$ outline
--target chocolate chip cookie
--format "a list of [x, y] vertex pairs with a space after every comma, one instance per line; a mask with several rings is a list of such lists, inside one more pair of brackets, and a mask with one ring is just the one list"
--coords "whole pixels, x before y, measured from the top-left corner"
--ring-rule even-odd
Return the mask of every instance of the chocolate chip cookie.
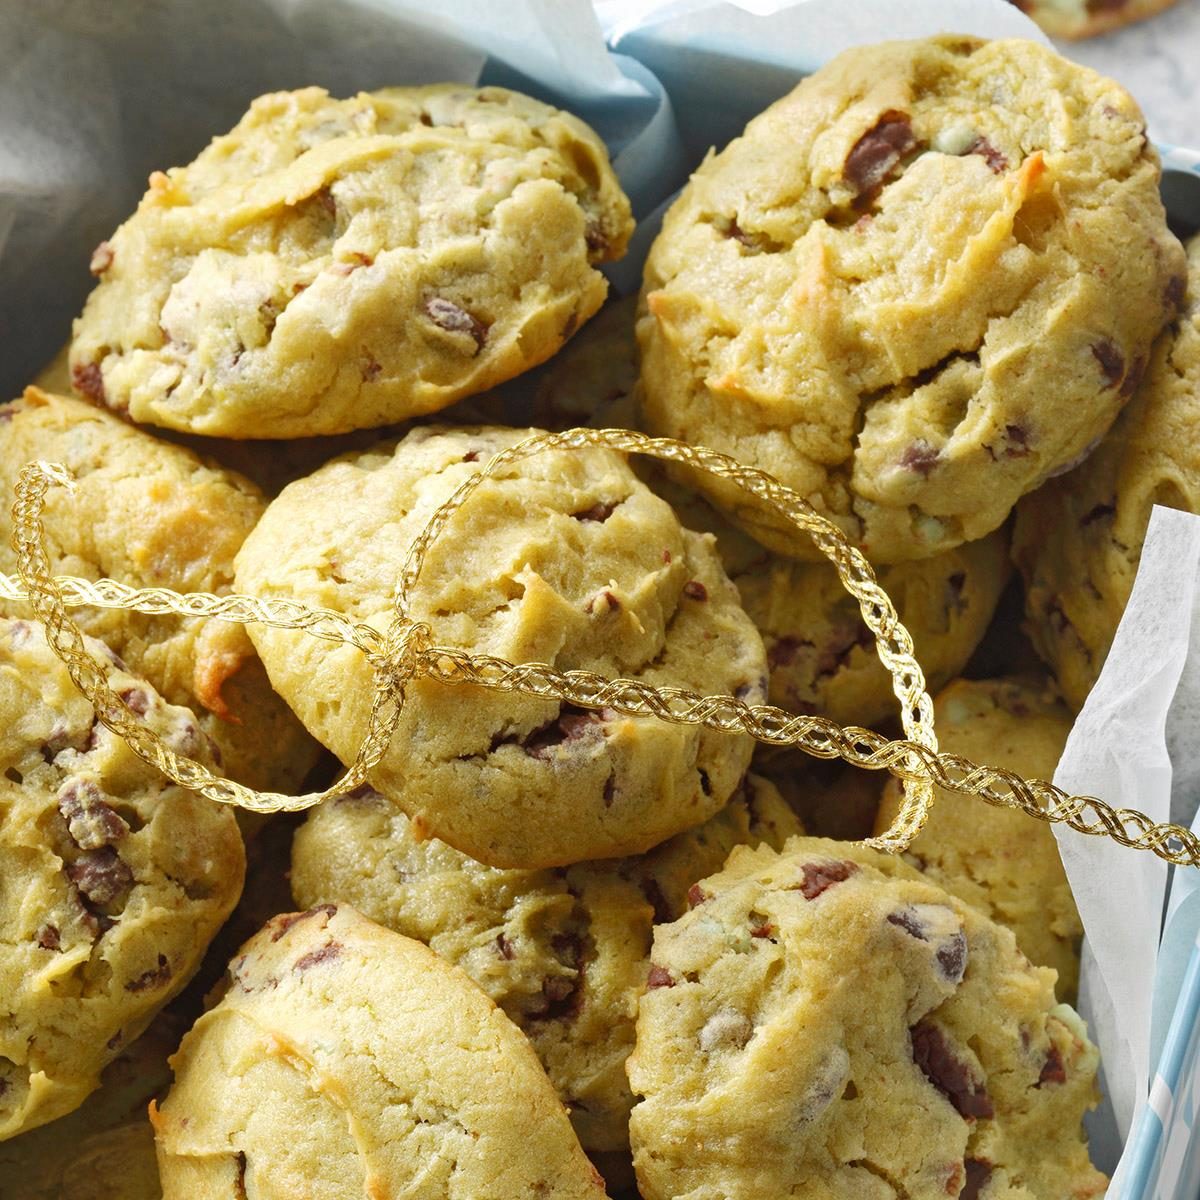
[[[1014, 932], [1019, 947], [1034, 964], [1053, 968], [1058, 975], [1057, 994], [1073, 1003], [1078, 983], [1082, 925], [1050, 826], [1012, 810], [994, 807], [979, 799], [938, 790], [930, 818], [905, 857], [933, 881]], [[935, 699], [935, 721], [941, 748], [980, 763], [1010, 768], [1025, 778], [1052, 779], [1072, 724], [1072, 716], [1051, 685], [1038, 679], [956, 680]], [[884, 791], [875, 831], [887, 829], [903, 800], [898, 785], [890, 779]]]
[[1200, 399], [1200, 236], [1188, 243], [1188, 276], [1179, 275], [1172, 286], [1185, 305], [1179, 320], [1156, 345], [1142, 386], [1111, 432], [1087, 462], [1024, 499], [1018, 507], [1012, 554], [1026, 582], [1026, 611], [1035, 647], [1053, 670], [1068, 701], [1078, 710], [1098, 677], [1132, 589], [1153, 504], [1200, 514], [1200, 444], [1196, 436]]
[[443, 958], [463, 968], [528, 1036], [569, 1111], [583, 1148], [593, 1155], [628, 1150], [628, 1115], [632, 1102], [623, 1064], [633, 1044], [633, 1019], [648, 969], [652, 923], [673, 920], [686, 909], [688, 888], [721, 867], [734, 845], [766, 843], [777, 848], [803, 828], [772, 785], [751, 775], [728, 806], [698, 828], [682, 833], [643, 856], [576, 865], [562, 870], [499, 870], [483, 866], [434, 838], [418, 840], [407, 816], [369, 788], [314, 809], [295, 837], [291, 881], [297, 905], [344, 901], [387, 928], [425, 942]]
[[1052, 971], [1032, 966], [1018, 950], [1013, 935], [893, 858], [845, 843], [799, 838], [783, 851], [735, 849], [724, 871], [697, 886], [689, 914], [656, 930], [648, 990], [641, 1000], [629, 1076], [636, 1096], [631, 1131], [640, 1190], [646, 1199], [740, 1200], [805, 1195], [884, 1200], [899, 1194], [918, 1200], [1019, 1195], [1046, 1200], [1101, 1196], [1107, 1181], [1089, 1162], [1080, 1119], [1096, 1101], [1097, 1054], [1077, 1013], [1054, 1000]]
[[1077, 40], [1108, 33], [1153, 16], [1172, 6], [1176, 0], [1009, 0], [1017, 7], [1033, 19], [1042, 29], [1053, 37]]
[[154, 175], [136, 213], [96, 250], [91, 265], [99, 281], [75, 327], [70, 359], [75, 390], [139, 421], [207, 435], [248, 438], [295, 438], [380, 426], [436, 410], [507, 379], [548, 358], [603, 302], [607, 286], [596, 265], [621, 256], [633, 227], [628, 204], [597, 134], [571, 115], [505, 89], [445, 85], [380, 90], [337, 101], [319, 87], [260, 96], [232, 132], [215, 139], [190, 165]]
[[164, 1097], [172, 1077], [166, 1063], [186, 1029], [173, 1005], [158, 1015], [148, 1029], [109, 1064], [102, 1073], [100, 1086], [75, 1112], [0, 1144], [0, 1194], [7, 1200], [161, 1200], [153, 1132], [146, 1112], [149, 1101]]
[[199, 1019], [172, 1060], [176, 1081], [154, 1120], [164, 1200], [192, 1200], [197, 1196], [313, 1196], [342, 1200], [370, 1195], [505, 1200], [518, 1196], [603, 1200], [605, 1186], [580, 1149], [561, 1104], [526, 1039], [463, 973], [422, 945], [372, 923], [347, 906], [326, 905], [308, 913], [278, 915], [244, 946], [230, 968], [228, 988], [221, 1002]]
[[[241, 888], [245, 856], [233, 811], [184, 791], [137, 758], [124, 742], [100, 723], [35, 624], [0, 618], [0, 981], [0, 1141], [71, 1112], [99, 1085], [101, 1069], [134, 1040], [194, 972], [206, 945], [233, 908]], [[206, 738], [190, 711], [166, 704], [145, 681], [116, 666], [109, 678], [126, 705], [158, 731], [175, 750], [211, 764]], [[104, 647], [92, 640], [90, 650], [101, 655]]]
[[[1158, 189], [1160, 166], [1137, 105], [1120, 86], [1032, 42], [943, 37], [847, 50], [750, 123], [743, 135], [702, 165], [671, 209], [647, 260], [638, 335], [642, 350], [643, 420], [648, 431], [714, 447], [772, 473], [836, 522], [874, 562], [927, 558], [997, 529], [1019, 497], [1077, 460], [1106, 431], [1136, 386], [1156, 335], [1177, 312], [1183, 251], [1167, 227]], [[814, 549], [726, 484], [696, 480], [766, 545], [809, 558]]]
[[[743, 697], [753, 704], [765, 697], [766, 655], [708, 538], [682, 529], [668, 505], [653, 495], [612, 451], [539, 453], [484, 481], [431, 547], [413, 596], [411, 617], [430, 623], [434, 642], [507, 658]], [[751, 741], [742, 736], [418, 677], [408, 687], [397, 733], [369, 782], [431, 834], [490, 866], [540, 867], [640, 852], [710, 817], [727, 803], [750, 761]], [[439, 505], [497, 452], [522, 440], [531, 430], [429, 428], [416, 428], [400, 441], [337, 460], [285, 490], [271, 505], [237, 556], [237, 587], [262, 597], [288, 597], [380, 626], [390, 619], [393, 592], [410, 546]], [[365, 733], [373, 684], [367, 661], [358, 651], [286, 631], [250, 629], [273, 683], [314, 735], [346, 762], [354, 756]]]
[[[109, 577], [133, 586], [222, 593], [231, 590], [234, 555], [265, 509], [264, 497], [249, 482], [182, 448], [160, 440], [85, 402], [29, 388], [21, 399], [0, 408], [0, 485], [6, 498], [0, 505], [0, 570], [15, 574], [16, 560], [10, 544], [12, 489], [21, 466], [37, 459], [63, 463], [75, 474], [76, 491], [52, 490], [47, 497], [45, 515], [48, 553], [54, 572], [91, 579]], [[243, 628], [223, 621], [147, 616], [114, 610], [72, 610], [84, 630], [102, 640], [170, 702], [191, 708], [217, 749], [216, 767], [229, 777], [259, 789], [295, 791], [315, 762], [319, 749], [273, 690]], [[8, 604], [10, 615], [22, 609]]]

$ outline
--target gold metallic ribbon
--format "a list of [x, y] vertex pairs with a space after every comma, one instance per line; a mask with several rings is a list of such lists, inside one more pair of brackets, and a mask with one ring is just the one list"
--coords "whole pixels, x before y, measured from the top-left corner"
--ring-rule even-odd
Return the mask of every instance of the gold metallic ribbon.
[[[887, 769], [904, 782], [905, 799], [890, 829], [867, 844], [888, 852], [904, 851], [924, 825], [937, 786], [1140, 849], [1178, 865], [1200, 866], [1200, 838], [1179, 825], [1155, 823], [1137, 810], [1115, 809], [1098, 798], [1070, 796], [1044, 780], [1025, 780], [1009, 770], [978, 765], [960, 756], [938, 752], [932, 705], [910, 636], [863, 555], [848, 543], [843, 533], [792, 490], [769, 475], [709, 449], [616, 429], [577, 429], [555, 434], [536, 434], [496, 455], [440, 506], [411, 547], [396, 588], [392, 617], [385, 633], [335, 612], [284, 600], [132, 588], [115, 581], [53, 576], [44, 546], [42, 510], [50, 486], [73, 487], [69, 473], [60, 465], [37, 462], [23, 468], [16, 489], [13, 539], [20, 581], [0, 574], [0, 598], [27, 600], [46, 628], [49, 642], [101, 719], [139, 755], [176, 782], [211, 799], [264, 813], [304, 809], [364, 784], [392, 740], [410, 678], [422, 676], [677, 723], [702, 725], [869, 769]], [[724, 696], [703, 696], [683, 688], [655, 687], [630, 679], [611, 680], [587, 671], [560, 671], [544, 663], [520, 663], [430, 643], [430, 628], [407, 615], [428, 549], [480, 483], [516, 462], [547, 450], [578, 450], [590, 445], [637, 453], [693, 467], [735, 484], [812, 538], [858, 603], [883, 664], [891, 673], [906, 737], [894, 741], [870, 730]], [[257, 622], [353, 645], [366, 656], [374, 672], [375, 690], [366, 737], [346, 773], [326, 791], [298, 796], [259, 792], [224, 778], [172, 750], [131, 711], [107, 683], [107, 668], [88, 653], [81, 632], [66, 610], [81, 605], [154, 614], [210, 617], [242, 624]]]

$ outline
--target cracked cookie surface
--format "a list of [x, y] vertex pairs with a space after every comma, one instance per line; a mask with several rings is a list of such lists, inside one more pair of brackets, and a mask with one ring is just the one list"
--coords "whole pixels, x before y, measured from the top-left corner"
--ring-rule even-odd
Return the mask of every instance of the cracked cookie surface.
[[337, 101], [319, 87], [260, 96], [233, 131], [214, 140], [190, 165], [154, 175], [136, 213], [96, 250], [91, 269], [101, 278], [75, 328], [70, 358], [74, 389], [138, 420], [216, 437], [293, 438], [383, 425], [439, 409], [509, 378], [548, 358], [603, 303], [607, 285], [594, 265], [621, 256], [633, 227], [629, 207], [598, 136], [579, 119], [512, 91], [448, 85], [387, 89]]
[[[979, 799], [938, 789], [930, 817], [904, 857], [934, 882], [1013, 931], [1020, 949], [1035, 965], [1052, 967], [1058, 974], [1056, 990], [1059, 997], [1073, 1004], [1078, 983], [1082, 925], [1050, 826], [1017, 811], [995, 807]], [[1072, 725], [1072, 716], [1048, 681], [1033, 679], [957, 680], [935, 697], [935, 720], [940, 748], [978, 763], [1006, 767], [1026, 779], [1052, 779]], [[884, 787], [876, 831], [886, 829], [901, 807], [900, 791], [890, 779]]]
[[488, 868], [434, 838], [417, 841], [408, 818], [377, 793], [367, 790], [318, 806], [294, 840], [291, 880], [296, 903], [304, 907], [343, 900], [382, 925], [427, 944], [443, 958], [463, 968], [529, 1038], [568, 1109], [583, 1148], [593, 1154], [628, 1150], [628, 1115], [632, 1100], [623, 1065], [632, 1045], [637, 999], [645, 984], [653, 923], [673, 920], [685, 911], [688, 888], [721, 867], [734, 845], [766, 843], [777, 848], [803, 827], [771, 784], [751, 775], [726, 807], [702, 825], [677, 836], [643, 856], [581, 864], [558, 870], [523, 871]]
[[304, 913], [279, 915], [245, 945], [230, 966], [228, 987], [220, 1003], [199, 1019], [172, 1060], [176, 1081], [154, 1120], [164, 1200], [191, 1200], [196, 1196], [360, 1200], [363, 1195], [428, 1197], [432, 1200], [505, 1200], [519, 1196], [603, 1200], [605, 1188], [578, 1144], [564, 1110], [526, 1039], [465, 974], [419, 943], [384, 929], [346, 906], [327, 905]]
[[[0, 618], [0, 953], [0, 1141], [75, 1110], [99, 1084], [101, 1071], [182, 987], [198, 966], [206, 945], [233, 908], [243, 883], [244, 852], [233, 811], [181, 789], [136, 757], [120, 738], [102, 725], [48, 645], [39, 625]], [[206, 739], [190, 711], [166, 704], [145, 682], [117, 667], [109, 676], [115, 691], [178, 752], [211, 764]]]
[[[0, 408], [0, 486], [10, 496], [20, 468], [34, 459], [63, 463], [75, 476], [75, 492], [52, 489], [45, 502], [46, 547], [54, 572], [90, 579], [112, 578], [132, 586], [221, 593], [231, 590], [234, 554], [266, 508], [263, 496], [249, 482], [182, 448], [160, 440], [80, 400], [28, 389], [23, 398]], [[288, 792], [298, 788], [320, 751], [270, 685], [244, 628], [223, 621], [76, 608], [72, 615], [85, 631], [101, 640], [170, 702], [191, 708], [217, 749], [217, 770], [254, 788]], [[0, 571], [16, 573], [9, 502], [0, 505]], [[19, 606], [5, 601], [6, 612], [20, 612]]]
[[[669, 213], [647, 261], [638, 331], [642, 352], [643, 420], [649, 431], [711, 446], [779, 477], [837, 523], [873, 562], [922, 558], [981, 537], [1000, 525], [1018, 498], [1081, 456], [1106, 431], [1138, 381], [1153, 339], [1175, 312], [1183, 251], [1167, 228], [1158, 189], [1160, 167], [1136, 104], [1119, 86], [1035, 43], [945, 37], [852, 49], [835, 59], [750, 123], [743, 136], [701, 166]], [[816, 552], [730, 487], [698, 476], [696, 480], [763, 542], [808, 558]]]
[[799, 837], [782, 851], [735, 849], [725, 869], [693, 890], [693, 909], [677, 922], [656, 928], [649, 987], [639, 1006], [636, 1048], [627, 1065], [635, 1096], [631, 1133], [641, 1193], [650, 1200], [758, 1200], [762, 1197], [818, 1196], [851, 1200], [945, 1200], [1059, 1200], [1101, 1196], [1107, 1181], [1089, 1163], [1080, 1118], [1096, 1102], [1097, 1053], [1075, 1011], [1054, 1001], [1051, 971], [1034, 967], [1019, 953], [1012, 935], [895, 859], [846, 843]]
[[[669, 506], [649, 491], [616, 453], [590, 450], [542, 452], [483, 482], [435, 541], [411, 598], [411, 617], [430, 623], [433, 642], [508, 658], [723, 694], [758, 703], [765, 694], [766, 668], [761, 642], [722, 570], [710, 538], [682, 530]], [[707, 819], [727, 803], [749, 762], [752, 746], [746, 737], [419, 677], [409, 684], [396, 736], [369, 781], [429, 833], [490, 866], [540, 867], [639, 852]], [[263, 597], [289, 597], [384, 628], [409, 546], [441, 503], [495, 454], [532, 431], [423, 427], [394, 443], [336, 461], [283, 491], [237, 556], [237, 587]], [[250, 630], [273, 682], [309, 729], [345, 762], [354, 756], [364, 735], [372, 690], [370, 670], [359, 651], [279, 630]]]
[[1035, 647], [1053, 670], [1068, 701], [1078, 710], [1098, 677], [1130, 595], [1153, 504], [1200, 514], [1200, 442], [1195, 435], [1200, 414], [1200, 236], [1188, 242], [1188, 282], [1178, 281], [1184, 307], [1180, 317], [1155, 346], [1143, 384], [1106, 439], [1087, 462], [1043, 487], [1018, 505], [1012, 554], [1026, 582], [1026, 613]]

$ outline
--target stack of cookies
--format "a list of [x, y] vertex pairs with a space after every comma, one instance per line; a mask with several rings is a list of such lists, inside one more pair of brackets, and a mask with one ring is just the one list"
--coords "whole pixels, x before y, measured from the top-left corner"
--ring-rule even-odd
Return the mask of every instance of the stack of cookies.
[[[1031, 43], [945, 38], [853, 49], [812, 76], [698, 168], [652, 244], [640, 297], [607, 303], [601, 264], [623, 256], [634, 224], [602, 141], [577, 118], [502, 88], [400, 87], [338, 101], [317, 88], [266, 96], [189, 166], [154, 175], [138, 211], [94, 252], [94, 289], [64, 358], [0, 414], [0, 483], [34, 458], [67, 464], [79, 488], [48, 503], [48, 551], [58, 574], [299, 601], [384, 629], [407, 552], [437, 508], [496, 454], [529, 435], [509, 414], [533, 412], [540, 428], [623, 425], [722, 450], [795, 488], [875, 562], [931, 680], [942, 746], [1035, 777], [1050, 777], [1127, 600], [1152, 502], [1200, 512], [1200, 459], [1186, 436], [1200, 405], [1200, 243], [1188, 258], [1164, 220], [1157, 159], [1136, 105], [1118, 86]], [[0, 613], [0, 1193], [6, 1200], [566, 1197], [1055, 1200], [1102, 1195], [1080, 1122], [1097, 1100], [1098, 1054], [1074, 1009], [1082, 927], [1048, 826], [949, 794], [902, 859], [860, 845], [897, 810], [898, 785], [754, 746], [748, 737], [424, 678], [411, 683], [395, 737], [365, 785], [296, 819], [238, 816], [159, 777], [96, 719], [20, 603]], [[886, 727], [896, 704], [859, 610], [812, 547], [727, 485], [590, 448], [528, 457], [485, 479], [430, 549], [411, 607], [438, 644]], [[75, 613], [128, 708], [180, 751], [256, 789], [324, 788], [359, 750], [374, 687], [361, 653], [292, 631], [86, 609]]]

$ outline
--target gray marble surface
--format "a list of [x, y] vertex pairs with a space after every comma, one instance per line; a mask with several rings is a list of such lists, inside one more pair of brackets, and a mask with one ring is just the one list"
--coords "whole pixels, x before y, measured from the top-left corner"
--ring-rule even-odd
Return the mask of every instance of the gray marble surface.
[[1137, 98], [1147, 116], [1151, 137], [1156, 141], [1200, 150], [1200, 0], [1178, 0], [1174, 6], [1152, 18], [1103, 37], [1077, 42], [1057, 42], [1061, 53], [1117, 79]]

